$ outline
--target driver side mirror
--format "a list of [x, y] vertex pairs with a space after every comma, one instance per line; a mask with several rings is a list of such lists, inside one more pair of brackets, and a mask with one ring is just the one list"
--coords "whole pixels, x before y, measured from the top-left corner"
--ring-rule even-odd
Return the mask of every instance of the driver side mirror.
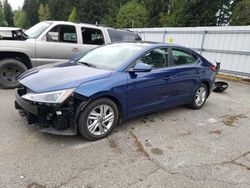
[[138, 63], [133, 67], [135, 68], [132, 68], [130, 72], [135, 72], [133, 73], [140, 72], [150, 72], [152, 70], [152, 66], [148, 65], [149, 64], [141, 63], [142, 62]]

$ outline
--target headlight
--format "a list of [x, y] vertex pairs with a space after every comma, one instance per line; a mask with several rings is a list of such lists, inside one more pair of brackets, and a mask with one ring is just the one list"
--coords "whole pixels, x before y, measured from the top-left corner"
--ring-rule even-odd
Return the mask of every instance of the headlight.
[[42, 93], [29, 93], [22, 96], [22, 98], [31, 101], [45, 103], [62, 103], [74, 92], [75, 88], [72, 89], [62, 90], [50, 92]]

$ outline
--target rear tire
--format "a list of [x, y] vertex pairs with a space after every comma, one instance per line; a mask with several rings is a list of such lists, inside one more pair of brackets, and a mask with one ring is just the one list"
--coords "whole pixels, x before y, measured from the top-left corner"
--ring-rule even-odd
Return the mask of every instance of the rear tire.
[[208, 96], [208, 89], [206, 85], [202, 83], [203, 84], [200, 84], [196, 91], [195, 91], [192, 102], [189, 106], [191, 108], [195, 110], [197, 110], [203, 107], [205, 103]]
[[93, 101], [80, 113], [78, 123], [78, 130], [81, 136], [82, 136], [88, 140], [92, 141], [97, 140], [104, 138], [109, 135], [118, 123], [119, 117], [119, 112], [117, 107], [115, 103], [111, 100], [107, 98], [101, 98], [94, 101]]
[[18, 81], [16, 79], [18, 76], [27, 70], [27, 68], [24, 64], [24, 63], [19, 60], [10, 58], [6, 59], [0, 60], [0, 86], [5, 89], [9, 89], [17, 87], [20, 85]]

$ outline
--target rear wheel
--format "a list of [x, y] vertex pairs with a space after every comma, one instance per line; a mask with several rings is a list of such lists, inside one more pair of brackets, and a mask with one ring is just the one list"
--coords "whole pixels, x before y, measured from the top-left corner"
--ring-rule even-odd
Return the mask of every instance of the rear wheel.
[[193, 97], [192, 103], [190, 105], [191, 108], [194, 109], [198, 109], [202, 108], [206, 101], [208, 94], [208, 89], [206, 85], [204, 84], [200, 84], [200, 85], [196, 91]]
[[103, 138], [110, 134], [114, 128], [117, 124], [119, 119], [119, 114], [118, 109], [115, 103], [111, 100], [107, 98], [101, 98], [92, 102], [83, 110], [79, 116], [78, 127], [79, 133], [84, 137], [89, 140], [98, 140]]
[[8, 89], [18, 87], [19, 85], [18, 81], [16, 79], [18, 76], [27, 70], [27, 67], [21, 61], [16, 59], [9, 58], [7, 59], [0, 60], [0, 86], [3, 88]]

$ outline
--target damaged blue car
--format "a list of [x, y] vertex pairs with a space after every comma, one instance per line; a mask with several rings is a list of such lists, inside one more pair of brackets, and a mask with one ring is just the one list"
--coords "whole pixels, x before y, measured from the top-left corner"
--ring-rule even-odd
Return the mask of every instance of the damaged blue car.
[[39, 127], [42, 131], [62, 135], [74, 135], [78, 133], [88, 140], [97, 140], [108, 136], [119, 122], [124, 121], [167, 108], [186, 104], [195, 109], [200, 109], [205, 103], [213, 89], [216, 73], [219, 68], [212, 64], [200, 55], [192, 50], [178, 45], [143, 42], [125, 42], [105, 45], [89, 51], [70, 61], [65, 63], [55, 63], [32, 69], [19, 76], [18, 80], [21, 85], [16, 91], [16, 96], [15, 107], [19, 110], [21, 115], [26, 118], [29, 124], [34, 124]]

